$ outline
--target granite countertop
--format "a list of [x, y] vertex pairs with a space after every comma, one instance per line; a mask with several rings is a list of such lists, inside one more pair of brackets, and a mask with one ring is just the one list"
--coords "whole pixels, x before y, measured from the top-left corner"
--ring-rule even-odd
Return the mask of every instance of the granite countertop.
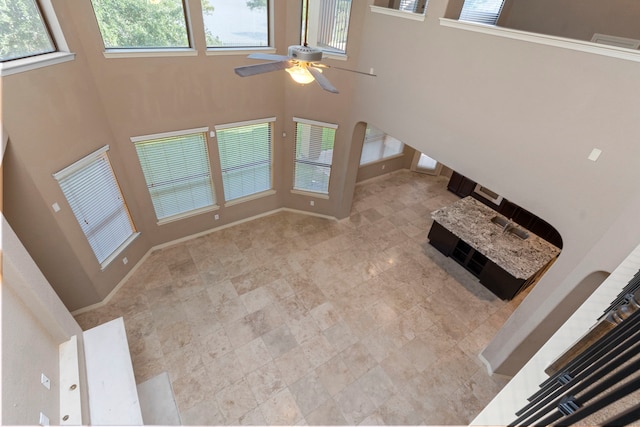
[[[502, 227], [491, 222], [493, 216], [505, 217], [477, 200], [469, 196], [458, 201], [451, 205], [432, 212], [431, 217], [441, 225], [516, 278], [521, 279], [527, 279], [534, 274], [560, 253], [560, 249], [531, 232], [526, 230], [529, 236], [525, 241], [511, 233], [502, 233]], [[520, 229], [525, 230], [520, 226], [514, 223]]]

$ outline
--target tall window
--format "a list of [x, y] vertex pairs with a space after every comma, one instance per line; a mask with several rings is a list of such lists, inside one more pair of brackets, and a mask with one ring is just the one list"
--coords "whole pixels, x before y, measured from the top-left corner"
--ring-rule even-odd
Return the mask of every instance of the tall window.
[[302, 39], [307, 41], [309, 45], [317, 47], [329, 53], [344, 54], [346, 53], [349, 22], [352, 2], [351, 0], [303, 0], [302, 33]]
[[397, 6], [399, 10], [404, 11], [422, 14], [424, 14], [427, 4], [427, 0], [400, 0]]
[[5, 0], [0, 2], [0, 62], [55, 52], [56, 47], [44, 20], [42, 13], [36, 0]]
[[459, 19], [460, 20], [474, 22], [491, 25], [495, 25], [500, 14], [504, 1], [505, 0], [465, 0]]
[[62, 190], [99, 263], [104, 268], [137, 234], [110, 164], [107, 154], [108, 146], [106, 146], [62, 170], [54, 175]]
[[404, 149], [404, 144], [400, 141], [388, 135], [382, 131], [374, 127], [368, 125], [366, 130], [360, 162], [360, 165], [371, 163], [402, 154]]
[[211, 177], [206, 139], [207, 128], [130, 138], [134, 142], [159, 224], [169, 221], [211, 210], [216, 202]]
[[226, 202], [266, 191], [272, 188], [271, 172], [272, 158], [272, 124], [275, 118], [217, 126], [216, 130], [220, 159], [225, 198]]
[[214, 48], [230, 48], [265, 47], [269, 46], [269, 0], [202, 0], [206, 35], [207, 47]]
[[102, 36], [105, 48], [109, 49], [146, 48], [186, 48], [190, 47], [185, 11], [183, 0], [91, 0]]
[[332, 160], [335, 136], [337, 125], [312, 121], [298, 118], [294, 118], [296, 125], [296, 136], [294, 182], [294, 189], [328, 194], [329, 183], [331, 172]]

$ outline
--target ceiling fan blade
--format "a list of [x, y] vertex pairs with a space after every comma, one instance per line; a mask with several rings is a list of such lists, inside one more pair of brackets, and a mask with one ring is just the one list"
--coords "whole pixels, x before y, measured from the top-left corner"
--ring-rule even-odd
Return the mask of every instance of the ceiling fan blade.
[[374, 77], [378, 76], [376, 74], [359, 71], [340, 67], [325, 65], [327, 64], [317, 63], [312, 63], [311, 66], [321, 68], [332, 68], [344, 71], [365, 75]]
[[310, 66], [306, 68], [312, 75], [316, 81], [323, 89], [332, 93], [338, 94], [339, 92], [331, 83], [322, 73], [319, 69]]
[[254, 59], [264, 60], [281, 61], [286, 61], [291, 59], [289, 56], [270, 54], [255, 53], [247, 56], [247, 58]]
[[265, 73], [276, 71], [292, 67], [294, 64], [293, 62], [287, 59], [286, 61], [273, 62], [250, 65], [246, 66], [236, 67], [234, 71], [238, 76], [245, 77]]

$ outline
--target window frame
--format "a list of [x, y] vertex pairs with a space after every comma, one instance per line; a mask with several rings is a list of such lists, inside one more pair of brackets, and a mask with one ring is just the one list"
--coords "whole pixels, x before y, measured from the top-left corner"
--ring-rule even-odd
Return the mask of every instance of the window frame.
[[[267, 53], [276, 53], [276, 50], [274, 46], [275, 34], [275, 28], [274, 21], [275, 17], [273, 0], [267, 0], [267, 35], [268, 41], [267, 46], [207, 46], [206, 37], [205, 38], [204, 43], [206, 47], [206, 55], [246, 55], [254, 52]], [[206, 32], [206, 26], [204, 23], [204, 14], [202, 14], [203, 22], [203, 26]]]
[[191, 20], [191, 16], [187, 0], [181, 0], [188, 46], [162, 47], [106, 47], [104, 39], [92, 0], [88, 0], [94, 14], [95, 22], [103, 47], [103, 56], [106, 58], [120, 58], [143, 57], [158, 57], [181, 56], [197, 56], [198, 52], [195, 48], [195, 42], [193, 35]]
[[378, 6], [374, 5], [370, 5], [370, 9], [372, 13], [376, 13], [406, 19], [417, 21], [424, 22], [426, 17], [426, 7], [425, 9], [425, 13], [421, 14], [408, 12], [386, 7]]
[[[385, 132], [379, 129], [372, 126], [367, 125], [367, 129], [374, 129], [382, 133], [381, 143], [380, 150], [381, 152], [379, 157], [374, 160], [362, 163], [362, 155], [365, 150], [365, 144], [367, 144], [367, 140], [366, 131], [365, 132], [365, 137], [363, 143], [360, 159], [359, 167], [367, 166], [376, 163], [389, 160], [395, 158], [404, 156], [404, 149], [406, 145], [401, 141], [389, 135]], [[397, 141], [401, 144], [402, 150], [398, 153], [392, 154], [384, 157], [385, 147], [385, 143], [387, 140], [387, 138], [392, 138]]]
[[[157, 225], [162, 225], [199, 215], [207, 212], [211, 212], [219, 209], [217, 198], [217, 194], [213, 177], [213, 169], [211, 165], [211, 154], [209, 148], [209, 142], [207, 136], [209, 129], [208, 127], [190, 129], [132, 137], [130, 139], [134, 146], [149, 196], [156, 218]], [[212, 204], [210, 205], [188, 210], [158, 218], [158, 213], [153, 202], [153, 197], [149, 189], [149, 183], [145, 175], [140, 156], [137, 149], [136, 144], [140, 144], [149, 143], [163, 139], [183, 137], [200, 133], [203, 137], [206, 164], [208, 168], [209, 177], [209, 181], [211, 192]]]
[[[487, 13], [486, 16], [481, 19], [464, 19], [462, 18], [466, 5], [473, 3], [477, 0], [465, 0], [463, 3], [458, 20], [464, 22], [469, 22], [486, 25], [492, 26], [496, 26], [502, 12], [504, 6], [505, 0], [500, 0], [500, 6], [495, 13], [495, 19], [487, 19], [488, 16], [494, 16]], [[473, 11], [468, 14], [473, 15], [479, 15], [480, 13], [476, 11]]]
[[[308, 162], [299, 162], [297, 146], [298, 146], [298, 124], [308, 125], [313, 126], [332, 129], [337, 133], [338, 125], [336, 124], [316, 121], [297, 117], [293, 117], [293, 122], [295, 123], [293, 167], [293, 180], [291, 192], [296, 194], [311, 195], [318, 197], [328, 198], [330, 194], [331, 183], [333, 168], [333, 157], [332, 155], [331, 163], [327, 165], [326, 164], [318, 165], [324, 167], [329, 166], [329, 176], [327, 182], [327, 188], [326, 192], [305, 188], [296, 187], [296, 172], [298, 163], [303, 163], [308, 164]], [[332, 151], [335, 150], [335, 134], [332, 143]]]
[[[343, 50], [329, 46], [324, 46], [318, 43], [319, 36], [321, 13], [321, 1], [333, 1], [331, 0], [302, 0], [301, 33], [301, 45], [305, 41], [311, 46], [321, 49], [325, 58], [345, 60], [348, 58], [348, 46], [349, 32], [352, 16], [353, 0], [344, 0], [349, 2], [349, 16], [347, 20], [347, 25], [345, 41], [345, 46]], [[305, 17], [305, 3], [306, 7], [307, 17]], [[332, 0], [337, 2], [343, 0]]]
[[[220, 164], [220, 172], [223, 185], [224, 205], [229, 206], [275, 194], [274, 183], [274, 124], [276, 121], [276, 117], [261, 119], [217, 125], [215, 127], [217, 146], [218, 144], [218, 153]], [[270, 164], [270, 176], [269, 189], [249, 194], [231, 199], [227, 199], [227, 193], [225, 188], [224, 171], [220, 150], [219, 132], [229, 129], [255, 125], [268, 124], [270, 128], [270, 135], [269, 148], [270, 156], [269, 160]]]
[[[95, 257], [99, 264], [102, 271], [126, 249], [132, 241], [136, 239], [140, 234], [136, 229], [134, 222], [112, 166], [108, 155], [109, 145], [107, 145], [90, 154], [57, 172], [51, 175], [57, 181], [72, 212]], [[67, 194], [61, 182], [65, 182], [68, 178], [94, 164], [101, 159], [105, 159], [110, 173], [110, 177], [114, 179], [111, 183], [118, 192], [122, 205], [117, 209], [122, 209], [121, 214], [126, 212], [132, 232], [126, 238], [119, 242], [117, 247], [107, 256], [101, 261], [91, 240], [85, 231], [84, 227], [80, 224], [80, 220], [74, 211], [72, 203], [69, 199], [70, 197], [75, 198], [79, 194]]]
[[35, 2], [41, 15], [50, 38], [56, 49], [54, 52], [39, 54], [21, 58], [0, 62], [0, 77], [29, 71], [70, 61], [75, 60], [75, 53], [71, 52], [64, 36], [63, 32], [52, 4], [50, 0], [36, 0]]

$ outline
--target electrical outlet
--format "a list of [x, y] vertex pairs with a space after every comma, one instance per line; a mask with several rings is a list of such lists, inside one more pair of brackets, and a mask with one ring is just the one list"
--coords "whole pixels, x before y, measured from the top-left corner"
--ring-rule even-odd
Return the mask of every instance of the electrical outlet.
[[124, 265], [128, 264], [128, 258], [126, 257], [125, 256], [122, 260], [123, 264], [126, 264]]
[[220, 216], [219, 218], [219, 214], [215, 214], [214, 216], [214, 220], [217, 220], [215, 221], [219, 220]]
[[43, 372], [41, 375], [41, 384], [46, 388], [50, 390], [51, 385], [50, 380]]
[[599, 157], [602, 152], [602, 150], [595, 148], [594, 148], [588, 157], [589, 160], [594, 161], [594, 162], [598, 160]]
[[60, 211], [60, 207], [58, 203], [56, 202], [57, 203], [53, 203], [52, 208], [56, 213]]
[[384, 170], [386, 166], [384, 163], [382, 166], [382, 170]]
[[315, 206], [315, 202], [313, 200], [311, 201], [310, 202], [310, 206]]

